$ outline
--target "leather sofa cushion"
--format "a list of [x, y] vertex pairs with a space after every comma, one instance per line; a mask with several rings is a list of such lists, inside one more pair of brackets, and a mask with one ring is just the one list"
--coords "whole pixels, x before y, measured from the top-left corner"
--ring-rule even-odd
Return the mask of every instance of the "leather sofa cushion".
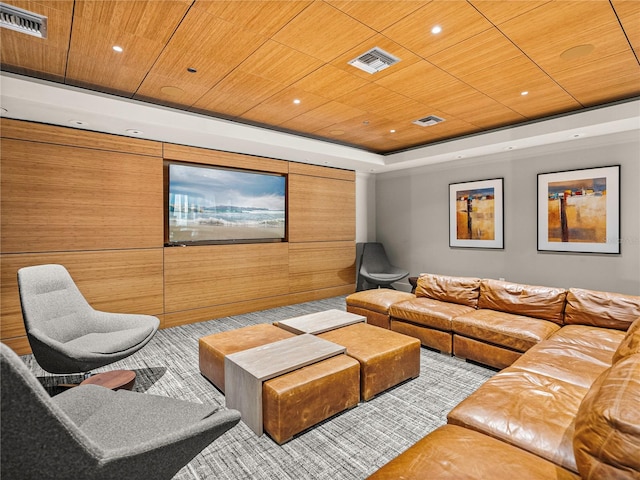
[[564, 324], [572, 324], [589, 325], [626, 331], [633, 322], [640, 314], [640, 296], [636, 296], [574, 288], [570, 288], [568, 292], [564, 320]]
[[446, 302], [469, 306], [475, 308], [477, 307], [481, 279], [477, 278], [448, 276], [425, 273], [418, 278], [415, 294], [418, 297], [425, 297]]
[[574, 449], [578, 469], [584, 480], [609, 478], [622, 479], [638, 479], [640, 470], [640, 410], [638, 402], [640, 395], [640, 354], [634, 354], [620, 361], [600, 376], [585, 397], [576, 415], [575, 424]]
[[478, 302], [478, 308], [495, 310], [547, 320], [562, 325], [563, 321], [563, 312], [567, 293], [566, 289], [541, 286], [533, 286], [489, 279], [483, 279], [480, 286], [480, 296]]
[[616, 363], [622, 359], [634, 354], [640, 353], [640, 317], [638, 317], [629, 328], [625, 336], [613, 356], [612, 363]]
[[464, 305], [455, 304], [424, 297], [416, 297], [418, 298], [397, 303], [391, 306], [389, 313], [392, 318], [405, 320], [415, 324], [421, 325], [449, 332], [452, 330], [452, 319], [457, 316], [467, 313], [476, 311], [472, 307]]
[[513, 363], [514, 367], [561, 380], [565, 382], [587, 388], [591, 386], [600, 374], [611, 366], [611, 352], [589, 347], [573, 345], [569, 343], [553, 341], [553, 337], [533, 347], [524, 355]]
[[370, 476], [368, 480], [422, 480], [427, 478], [431, 480], [489, 479], [496, 480], [579, 480], [579, 476], [530, 453], [472, 430], [452, 425], [445, 425], [432, 432]]
[[493, 310], [480, 309], [453, 318], [452, 323], [453, 332], [460, 335], [480, 340], [485, 342], [523, 352], [527, 350], [560, 329], [558, 325], [552, 322]]
[[382, 288], [380, 289], [375, 289], [360, 291], [347, 296], [346, 301], [347, 306], [354, 306], [385, 314], [389, 314], [389, 308], [395, 303], [415, 298], [415, 294], [389, 289]]
[[557, 343], [573, 345], [579, 348], [587, 348], [602, 351], [603, 355], [613, 354], [620, 344], [624, 337], [625, 333], [619, 330], [601, 328], [583, 325], [568, 325], [563, 327], [549, 339]]
[[500, 372], [486, 382], [474, 393], [455, 407], [448, 415], [449, 423], [473, 429], [526, 450], [569, 470], [578, 472], [573, 451], [573, 435], [575, 415], [588, 389], [546, 376], [511, 366]]

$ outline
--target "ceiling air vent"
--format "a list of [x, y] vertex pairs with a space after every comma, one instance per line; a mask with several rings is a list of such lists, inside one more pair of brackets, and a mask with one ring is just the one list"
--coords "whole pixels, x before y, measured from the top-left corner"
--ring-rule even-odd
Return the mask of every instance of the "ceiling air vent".
[[375, 47], [347, 63], [366, 72], [372, 74], [380, 71], [400, 61], [400, 59], [377, 47]]
[[30, 12], [4, 3], [0, 3], [0, 26], [6, 28], [41, 38], [47, 38], [47, 17]]
[[431, 126], [441, 122], [445, 121], [445, 119], [438, 117], [434, 115], [429, 115], [429, 116], [413, 121], [414, 124], [425, 127], [427, 126]]

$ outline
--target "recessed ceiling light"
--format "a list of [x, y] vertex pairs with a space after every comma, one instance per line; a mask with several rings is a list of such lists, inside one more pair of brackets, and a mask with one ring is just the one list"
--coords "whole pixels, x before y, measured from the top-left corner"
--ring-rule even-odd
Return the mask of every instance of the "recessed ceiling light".
[[370, 122], [367, 120], [366, 120], [361, 123], [364, 125], [369, 125]]
[[571, 138], [580, 138], [585, 136], [585, 134], [583, 133], [576, 133], [574, 134], [573, 134]]
[[514, 146], [509, 146], [504, 149], [504, 150], [508, 151], [513, 150], [517, 147]]
[[70, 120], [69, 123], [73, 124], [71, 125], [82, 126], [87, 126], [89, 125], [88, 122], [83, 121], [79, 120]]
[[134, 135], [140, 135], [144, 133], [143, 131], [135, 129], [126, 129], [125, 132]]
[[195, 73], [198, 71], [194, 68], [190, 67], [186, 69], [188, 70], [187, 71], [190, 73]]
[[525, 96], [529, 94], [529, 92], [527, 91], [522, 91], [521, 94], [521, 96]]
[[114, 51], [118, 52], [119, 53], [123, 52], [123, 48], [119, 46], [116, 45], [112, 47]]
[[394, 133], [397, 131], [395, 129], [391, 129], [390, 132], [390, 133]]
[[296, 105], [301, 103], [301, 100], [299, 99], [294, 99], [293, 101], [294, 105], [295, 103]]
[[464, 155], [460, 154], [461, 155], [457, 155], [456, 158], [456, 159], [460, 159], [464, 158]]
[[437, 34], [441, 33], [442, 29], [441, 26], [437, 25], [436, 25], [431, 29], [431, 33], [433, 34]]

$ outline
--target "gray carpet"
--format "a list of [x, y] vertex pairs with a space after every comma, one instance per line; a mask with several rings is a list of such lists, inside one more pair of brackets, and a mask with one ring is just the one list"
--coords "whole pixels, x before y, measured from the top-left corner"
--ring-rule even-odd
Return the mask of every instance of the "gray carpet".
[[[446, 422], [447, 413], [494, 374], [493, 370], [422, 348], [420, 376], [391, 389], [298, 435], [281, 447], [266, 435], [259, 438], [241, 422], [206, 449], [176, 475], [175, 479], [185, 480], [202, 479], [346, 479], [363, 479], [433, 430]], [[345, 310], [345, 296], [322, 300], [161, 330], [147, 346], [129, 358], [96, 371], [123, 368], [137, 370], [136, 390], [197, 402], [224, 405], [224, 396], [198, 372], [198, 338], [209, 334], [255, 324], [275, 321], [333, 308]], [[30, 355], [22, 357], [52, 394], [56, 393], [55, 383], [74, 382], [78, 376], [53, 377], [42, 370]]]

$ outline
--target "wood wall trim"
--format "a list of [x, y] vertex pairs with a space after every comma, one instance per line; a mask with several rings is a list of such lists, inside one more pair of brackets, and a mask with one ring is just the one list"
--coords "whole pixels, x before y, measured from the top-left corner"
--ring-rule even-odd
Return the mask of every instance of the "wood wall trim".
[[0, 132], [2, 138], [7, 138], [60, 145], [81, 147], [114, 152], [160, 157], [162, 156], [162, 144], [159, 142], [89, 131], [68, 127], [63, 127], [45, 124], [2, 118]]
[[163, 155], [165, 160], [173, 160], [235, 168], [264, 171], [265, 172], [287, 174], [289, 169], [287, 161], [272, 159], [263, 157], [240, 154], [195, 147], [167, 143], [163, 143]]
[[289, 167], [289, 173], [292, 174], [315, 176], [326, 178], [331, 178], [349, 181], [355, 181], [356, 176], [354, 171], [320, 166], [307, 164], [296, 162], [290, 162]]

